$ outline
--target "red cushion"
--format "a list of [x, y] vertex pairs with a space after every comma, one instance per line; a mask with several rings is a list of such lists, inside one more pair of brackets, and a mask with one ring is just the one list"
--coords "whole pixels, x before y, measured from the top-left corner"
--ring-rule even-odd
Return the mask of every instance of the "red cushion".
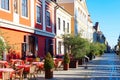
[[2, 72], [0, 72], [0, 79], [2, 79]]

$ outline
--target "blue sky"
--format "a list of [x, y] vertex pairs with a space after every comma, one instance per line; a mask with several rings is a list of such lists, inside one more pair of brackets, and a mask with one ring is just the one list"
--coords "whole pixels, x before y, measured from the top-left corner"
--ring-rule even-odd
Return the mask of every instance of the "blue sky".
[[96, 23], [94, 22], [99, 22], [100, 28], [103, 33], [105, 36], [110, 46], [112, 47], [117, 44], [117, 40], [119, 36], [120, 32], [120, 0], [86, 0], [88, 10], [91, 16], [91, 18], [93, 22], [94, 25]]

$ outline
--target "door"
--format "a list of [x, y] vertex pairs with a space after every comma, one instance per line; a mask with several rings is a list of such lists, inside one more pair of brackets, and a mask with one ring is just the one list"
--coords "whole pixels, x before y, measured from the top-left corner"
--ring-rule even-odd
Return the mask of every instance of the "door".
[[46, 48], [45, 46], [46, 52], [45, 50], [46, 54], [45, 52], [46, 55], [49, 51], [52, 57], [53, 55], [53, 40], [50, 38], [46, 38]]

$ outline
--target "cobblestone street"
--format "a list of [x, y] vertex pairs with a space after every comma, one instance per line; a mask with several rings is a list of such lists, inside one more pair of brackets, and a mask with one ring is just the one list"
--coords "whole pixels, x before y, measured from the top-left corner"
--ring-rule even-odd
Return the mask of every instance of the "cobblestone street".
[[[95, 58], [95, 59], [89, 62], [87, 66], [88, 66], [86, 70], [85, 67], [84, 69], [85, 65], [80, 66], [76, 69], [72, 69], [72, 68], [68, 71], [58, 70], [60, 71], [55, 71], [54, 74], [54, 79], [51, 80], [120, 80], [120, 70], [119, 72], [120, 68], [120, 60], [118, 56], [116, 54], [112, 53], [107, 53], [103, 55], [103, 56]], [[40, 75], [40, 79], [44, 80], [44, 74], [42, 75]]]

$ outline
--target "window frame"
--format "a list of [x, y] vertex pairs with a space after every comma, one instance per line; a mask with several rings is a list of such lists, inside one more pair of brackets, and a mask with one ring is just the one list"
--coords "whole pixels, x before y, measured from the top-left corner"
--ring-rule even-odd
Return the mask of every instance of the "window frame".
[[70, 29], [69, 25], [70, 25], [68, 21], [67, 23], [67, 33], [69, 33], [69, 27]]
[[[42, 19], [41, 12], [42, 14], [42, 9], [40, 5], [36, 5], [36, 23], [41, 24], [42, 24]], [[38, 21], [38, 13], [37, 15], [38, 11], [37, 12], [38, 8], [39, 6], [40, 11], [39, 12], [40, 16], [39, 14], [40, 18], [39, 17], [40, 21], [39, 23]]]
[[[10, 7], [11, 3], [11, 0], [8, 0], [9, 4], [8, 7], [9, 9], [8, 10], [4, 8], [2, 8], [2, 0], [0, 0], [0, 9], [3, 11], [10, 13], [11, 9], [11, 5]], [[6, 1], [7, 0], [5, 0], [5, 1]]]
[[61, 52], [62, 46], [62, 42], [60, 41], [58, 41], [58, 54], [61, 54], [62, 50]]
[[63, 20], [63, 30], [65, 33], [65, 20]]
[[[46, 26], [50, 28], [51, 27], [51, 18], [50, 18], [50, 11], [46, 10]], [[49, 21], [48, 21], [48, 16], [47, 16], [47, 13], [49, 13]], [[48, 23], [49, 22], [49, 23]]]
[[58, 30], [61, 30], [61, 21], [59, 17], [58, 18]]
[[[22, 15], [22, 17], [27, 18], [29, 17], [29, 7], [28, 7], [28, 0], [26, 0], [26, 9], [27, 11], [26, 11], [26, 15], [23, 15], [23, 0], [21, 0], [21, 15]], [[25, 5], [24, 5], [25, 6]], [[26, 16], [27, 15], [27, 16]]]

